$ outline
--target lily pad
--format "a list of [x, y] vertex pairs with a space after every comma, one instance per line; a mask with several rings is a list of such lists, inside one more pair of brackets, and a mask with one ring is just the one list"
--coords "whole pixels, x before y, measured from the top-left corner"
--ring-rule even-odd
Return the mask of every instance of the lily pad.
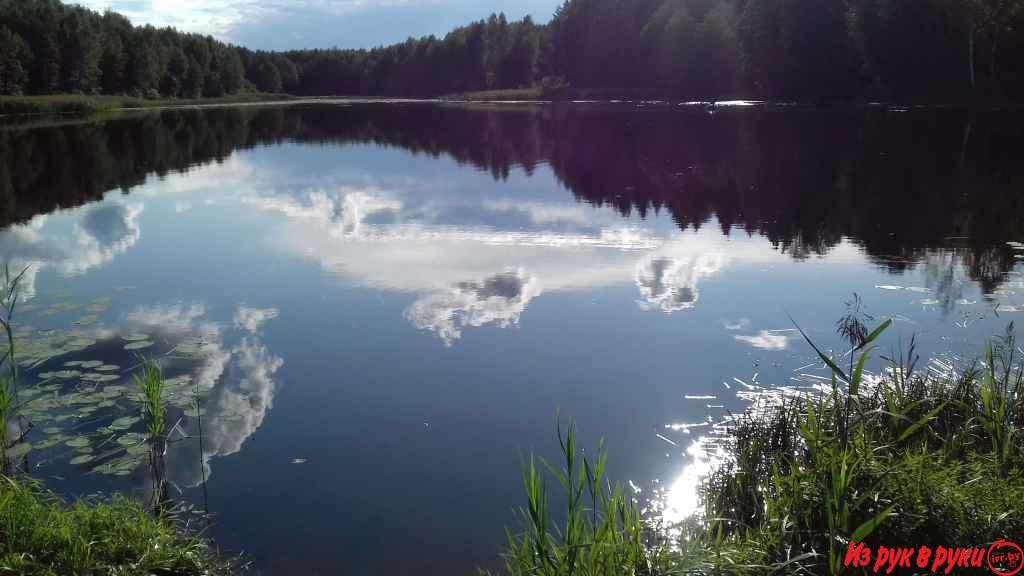
[[78, 436], [67, 441], [65, 444], [70, 447], [75, 448], [79, 448], [90, 445], [89, 439], [83, 436]]
[[142, 434], [136, 433], [129, 433], [122, 436], [115, 441], [122, 446], [128, 446], [135, 445], [139, 444], [143, 442], [145, 438]]
[[34, 447], [38, 449], [45, 449], [53, 447], [59, 444], [65, 440], [66, 436], [61, 435], [57, 435], [35, 443]]
[[76, 338], [65, 343], [68, 348], [83, 348], [91, 346], [95, 344], [96, 340], [89, 338]]
[[134, 341], [124, 346], [124, 350], [137, 350], [147, 348], [155, 344], [151, 341], [147, 340], [141, 341]]
[[129, 341], [140, 341], [149, 340], [149, 335], [141, 333], [131, 333], [133, 334], [122, 335], [122, 339]]
[[139, 417], [124, 416], [126, 417], [116, 418], [109, 426], [111, 429], [118, 430], [125, 430], [129, 428], [136, 423], [140, 421]]
[[149, 450], [149, 446], [144, 443], [140, 443], [127, 447], [126, 452], [130, 455], [134, 456], [138, 456], [145, 455]]
[[108, 372], [120, 370], [120, 366], [111, 364], [104, 364], [94, 369], [101, 372]]
[[97, 368], [103, 365], [103, 361], [93, 360], [85, 361], [81, 362], [81, 367], [86, 369], [90, 369]]
[[64, 363], [63, 366], [68, 367], [74, 367], [83, 364], [83, 361], [77, 360], [75, 361], [69, 361]]
[[43, 432], [47, 434], [58, 434], [62, 432], [62, 428], [56, 427], [48, 427], [43, 429]]
[[90, 454], [82, 454], [75, 457], [70, 460], [70, 464], [75, 465], [79, 465], [87, 463], [92, 461], [94, 457]]

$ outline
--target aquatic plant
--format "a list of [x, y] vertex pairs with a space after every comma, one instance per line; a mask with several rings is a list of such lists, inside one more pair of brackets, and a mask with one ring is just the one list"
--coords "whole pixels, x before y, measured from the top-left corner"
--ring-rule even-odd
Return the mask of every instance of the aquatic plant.
[[166, 423], [167, 409], [164, 403], [164, 394], [165, 384], [159, 364], [151, 359], [143, 359], [141, 366], [141, 371], [133, 377], [141, 392], [140, 402], [146, 429], [145, 441], [149, 447], [149, 461], [153, 485], [153, 507], [159, 511], [168, 498], [164, 465], [164, 458], [166, 451]]
[[[17, 417], [18, 405], [18, 367], [12, 322], [18, 299], [20, 282], [30, 268], [26, 267], [12, 278], [9, 264], [4, 264], [4, 283], [0, 295], [0, 323], [6, 337], [6, 348], [0, 361], [0, 473], [6, 473], [8, 465], [8, 451], [13, 443], [8, 439], [9, 421]], [[21, 441], [20, 437], [13, 442]]]
[[[650, 545], [651, 532], [643, 521], [635, 503], [619, 485], [612, 486], [605, 477], [607, 457], [602, 445], [598, 450], [596, 458], [591, 460], [578, 454], [575, 426], [571, 422], [565, 434], [558, 425], [558, 437], [563, 460], [560, 468], [532, 456], [522, 469], [522, 481], [527, 497], [527, 507], [519, 511], [522, 528], [520, 533], [507, 532], [508, 547], [504, 557], [506, 573], [517, 576], [556, 576], [578, 574], [605, 576], [659, 574], [666, 557], [661, 547]], [[562, 525], [556, 526], [550, 513], [544, 469], [558, 481], [565, 503]]]

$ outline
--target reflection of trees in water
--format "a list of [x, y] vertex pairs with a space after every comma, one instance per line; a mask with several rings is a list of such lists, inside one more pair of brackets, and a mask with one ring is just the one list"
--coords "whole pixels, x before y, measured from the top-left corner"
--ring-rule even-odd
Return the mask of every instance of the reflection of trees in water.
[[497, 179], [505, 178], [516, 165], [529, 172], [545, 162], [577, 199], [596, 205], [611, 205], [624, 215], [667, 212], [681, 228], [699, 228], [715, 216], [724, 233], [736, 229], [763, 236], [796, 259], [827, 253], [844, 238], [854, 238], [879, 265], [896, 272], [926, 260], [927, 249], [946, 245], [955, 236], [971, 278], [991, 291], [1014, 262], [1005, 241], [1022, 237], [1024, 167], [1013, 156], [1024, 130], [1024, 118], [1006, 113], [925, 112], [773, 110], [677, 110], [612, 107], [520, 107], [420, 105], [371, 105], [354, 107], [319, 106], [258, 109], [171, 111], [102, 123], [0, 131], [0, 222], [20, 221], [41, 213], [95, 199], [114, 187], [126, 190], [153, 174], [162, 175], [200, 163], [221, 160], [237, 149], [280, 141], [367, 143], [398, 147], [416, 154], [445, 155], [488, 171]]

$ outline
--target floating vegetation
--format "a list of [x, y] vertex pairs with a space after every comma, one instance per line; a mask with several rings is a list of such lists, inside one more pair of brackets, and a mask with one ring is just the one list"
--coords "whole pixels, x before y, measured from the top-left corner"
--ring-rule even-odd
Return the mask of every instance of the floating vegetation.
[[133, 425], [142, 419], [139, 417], [135, 417], [125, 416], [127, 417], [116, 418], [108, 427], [113, 430], [127, 430]]
[[90, 442], [88, 438], [83, 436], [79, 436], [69, 440], [65, 442], [66, 445], [73, 448], [78, 448], [90, 445]]
[[95, 323], [98, 321], [98, 317], [95, 313], [83, 316], [72, 323], [75, 325], [80, 326], [90, 325]]
[[143, 445], [147, 437], [143, 434], [135, 432], [132, 432], [117, 438], [116, 443], [122, 446], [130, 446]]
[[130, 351], [144, 349], [153, 346], [154, 342], [147, 340], [142, 341], [134, 341], [124, 346], [124, 349]]
[[[167, 332], [162, 328], [141, 324], [130, 325], [123, 335], [81, 327], [98, 321], [98, 315], [111, 305], [112, 299], [105, 297], [92, 300], [87, 307], [89, 313], [67, 328], [36, 329], [26, 326], [12, 328], [18, 352], [17, 360], [27, 384], [22, 389], [20, 416], [33, 425], [27, 439], [8, 450], [8, 458], [21, 458], [28, 454], [48, 450], [33, 466], [59, 461], [80, 467], [91, 473], [114, 476], [129, 476], [145, 464], [154, 445], [147, 441], [148, 425], [138, 412], [138, 403], [144, 400], [144, 388], [123, 385], [124, 379], [142, 371], [135, 352], [155, 346], [158, 338], [178, 347], [170, 364], [172, 376], [163, 381], [162, 411], [173, 410], [173, 415], [164, 413], [168, 425], [180, 423], [180, 418], [197, 418], [206, 411], [195, 407], [198, 392], [193, 371], [220, 346], [218, 330], [206, 328], [197, 332]], [[60, 313], [82, 308], [77, 304], [60, 302], [41, 309], [45, 313]], [[10, 347], [0, 342], [0, 354]]]

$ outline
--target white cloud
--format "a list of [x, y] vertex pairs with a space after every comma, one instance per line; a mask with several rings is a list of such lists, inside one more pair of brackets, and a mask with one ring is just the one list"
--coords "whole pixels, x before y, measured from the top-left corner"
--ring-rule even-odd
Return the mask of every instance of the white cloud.
[[149, 24], [158, 27], [173, 27], [182, 31], [213, 35], [223, 40], [230, 41], [235, 30], [240, 26], [260, 22], [269, 22], [297, 11], [318, 15], [322, 17], [340, 17], [351, 16], [355, 11], [386, 7], [439, 4], [440, 0], [211, 0], [76, 0], [78, 4], [99, 11], [111, 9], [124, 15], [137, 25]]

